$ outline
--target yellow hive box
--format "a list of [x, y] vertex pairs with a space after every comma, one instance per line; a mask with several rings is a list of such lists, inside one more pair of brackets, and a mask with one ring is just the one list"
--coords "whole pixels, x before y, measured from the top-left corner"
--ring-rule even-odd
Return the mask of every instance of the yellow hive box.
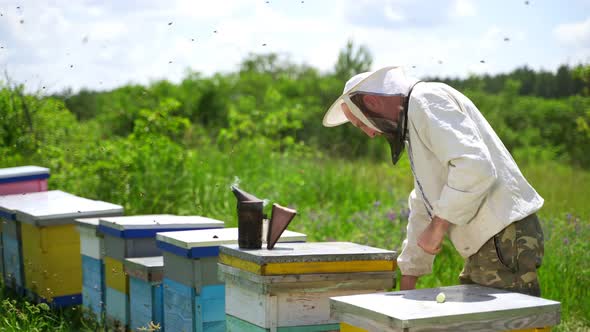
[[105, 202], [91, 200], [56, 190], [50, 191], [26, 194], [26, 199], [20, 199], [14, 208], [15, 220], [21, 224], [21, 239], [22, 255], [19, 259], [23, 267], [25, 293], [37, 301], [46, 301], [57, 307], [62, 307], [81, 304], [82, 298], [82, 266], [80, 252], [80, 239], [74, 220], [78, 218], [120, 215], [124, 211], [121, 206]]
[[124, 263], [118, 260], [111, 257], [104, 257], [105, 271], [104, 270], [105, 278], [105, 282], [106, 286], [114, 289], [124, 294], [129, 294], [129, 279], [125, 273], [124, 268]]
[[81, 271], [81, 257], [79, 253], [80, 243], [78, 234], [74, 225], [63, 225], [48, 227], [38, 227], [23, 223], [21, 227], [22, 231], [22, 246], [25, 277], [25, 287], [46, 300], [52, 301], [54, 297], [79, 294], [82, 286]]

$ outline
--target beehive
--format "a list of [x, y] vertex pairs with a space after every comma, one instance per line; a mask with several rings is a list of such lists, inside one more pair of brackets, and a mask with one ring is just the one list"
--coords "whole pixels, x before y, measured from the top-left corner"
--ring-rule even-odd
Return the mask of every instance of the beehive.
[[142, 328], [147, 328], [150, 326], [162, 326], [163, 311], [162, 284], [164, 265], [162, 256], [157, 256], [153, 257], [131, 258], [125, 259], [125, 271], [129, 278], [129, 296], [130, 308], [129, 323], [131, 330], [135, 331]]
[[345, 242], [326, 242], [324, 243], [282, 243], [271, 250], [242, 250], [236, 245], [226, 245], [220, 247], [219, 275], [226, 283], [226, 315], [227, 331], [270, 331], [279, 330], [316, 331], [334, 331], [339, 329], [339, 322], [330, 318], [329, 298], [334, 296], [370, 293], [377, 291], [390, 290], [395, 284], [396, 252]]
[[[394, 292], [333, 297], [330, 301], [332, 317], [341, 322], [340, 332], [392, 331], [508, 331], [531, 332], [550, 331], [550, 327], [560, 323], [560, 303], [536, 297], [475, 285], [462, 285], [457, 286]], [[442, 291], [445, 295], [445, 301], [439, 304], [435, 297]]]
[[105, 294], [106, 316], [110, 325], [128, 326], [130, 310], [129, 305], [129, 279], [124, 270], [124, 261], [128, 258], [158, 256], [162, 255], [161, 249], [156, 246], [156, 233], [182, 230], [222, 228], [224, 223], [218, 220], [197, 216], [151, 215], [132, 216], [109, 218], [101, 218], [99, 222], [99, 230], [104, 236], [105, 255], [104, 259], [105, 269]]
[[[228, 228], [227, 229], [188, 231], [161, 233], [157, 235], [158, 246], [163, 250], [164, 260], [164, 301], [165, 329], [169, 331], [225, 331], [225, 285], [218, 279], [217, 269], [219, 246], [225, 244], [236, 244], [238, 240], [238, 228]], [[286, 230], [278, 242], [306, 242], [306, 235]]]
[[0, 195], [6, 195], [26, 193], [47, 191], [47, 180], [50, 176], [50, 172], [48, 168], [36, 166], [23, 166], [19, 167], [4, 168], [0, 169]]
[[82, 278], [82, 266], [80, 253], [80, 238], [74, 222], [77, 218], [120, 215], [124, 212], [121, 206], [105, 202], [87, 199], [59, 191], [47, 191], [49, 192], [31, 193], [24, 196], [28, 197], [15, 206], [15, 219], [21, 224], [22, 256], [21, 261], [26, 293], [36, 301], [46, 301], [57, 307], [77, 304], [81, 304]]
[[[21, 269], [20, 264], [16, 262], [20, 254], [16, 254], [16, 252], [21, 252], [20, 245], [20, 225], [14, 221], [14, 215], [8, 211], [2, 212], [0, 207], [0, 277], [5, 281], [5, 285], [15, 289], [20, 293], [24, 292], [21, 270], [15, 273], [15, 269]], [[25, 193], [47, 191], [47, 180], [50, 175], [49, 169], [36, 166], [23, 166], [0, 169], [0, 195], [12, 195]], [[13, 223], [8, 226], [8, 235], [11, 238], [6, 240], [6, 245], [10, 247], [7, 256], [11, 257], [9, 263], [9, 274], [5, 276], [4, 269], [4, 245], [3, 225], [9, 222]], [[19, 287], [17, 287], [17, 279], [18, 283]]]
[[80, 219], [76, 219], [77, 227], [80, 237], [80, 253], [82, 261], [82, 302], [83, 306], [91, 316], [100, 321], [104, 310], [104, 271], [103, 254], [104, 250], [103, 243], [102, 234], [97, 231], [99, 218], [84, 218]]

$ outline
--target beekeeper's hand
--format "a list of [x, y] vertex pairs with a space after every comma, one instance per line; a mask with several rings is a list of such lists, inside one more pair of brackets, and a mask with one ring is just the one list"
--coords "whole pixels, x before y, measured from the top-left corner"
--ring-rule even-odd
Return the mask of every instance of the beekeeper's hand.
[[445, 235], [451, 223], [439, 217], [435, 216], [426, 228], [420, 235], [418, 239], [418, 246], [422, 248], [426, 252], [430, 254], [435, 255], [439, 253], [442, 247], [442, 243]]

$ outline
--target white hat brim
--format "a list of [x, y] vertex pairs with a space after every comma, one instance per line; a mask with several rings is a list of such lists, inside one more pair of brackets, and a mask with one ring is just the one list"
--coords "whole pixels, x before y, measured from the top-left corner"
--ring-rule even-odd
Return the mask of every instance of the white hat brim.
[[345, 115], [343, 110], [341, 106], [345, 102], [342, 96], [349, 95], [358, 90], [359, 87], [364, 83], [376, 77], [383, 72], [399, 67], [397, 66], [388, 66], [380, 69], [370, 74], [365, 78], [361, 80], [347, 91], [338, 97], [325, 114], [322, 122], [323, 126], [328, 127], [333, 127], [341, 125], [349, 121]]

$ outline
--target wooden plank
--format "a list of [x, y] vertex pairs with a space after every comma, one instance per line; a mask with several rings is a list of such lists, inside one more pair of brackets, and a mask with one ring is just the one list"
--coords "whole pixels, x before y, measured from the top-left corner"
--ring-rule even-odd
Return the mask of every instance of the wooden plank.
[[271, 310], [268, 306], [269, 302], [268, 298], [269, 294], [260, 294], [253, 290], [247, 288], [243, 288], [230, 282], [227, 282], [225, 291], [226, 293], [226, 314], [236, 317], [248, 322], [266, 329], [270, 327], [269, 325], [268, 318], [271, 314]]
[[395, 261], [391, 260], [373, 260], [351, 261], [310, 262], [271, 263], [258, 266], [257, 263], [230, 256], [224, 254], [220, 254], [219, 259], [220, 263], [227, 265], [253, 273], [261, 275], [280, 275], [293, 274], [342, 273], [363, 272], [394, 271], [397, 266]]
[[[560, 302], [474, 285], [457, 286], [397, 292], [371, 294], [331, 298], [332, 316], [351, 325], [372, 331], [373, 326], [366, 326], [367, 321], [380, 327], [380, 329], [395, 331], [405, 329], [412, 331], [433, 330], [477, 331], [492, 327], [497, 330], [523, 329], [550, 326], [558, 324], [560, 319]], [[443, 303], [437, 303], [434, 297], [440, 292], [444, 292], [447, 300]], [[343, 320], [343, 317], [354, 317], [363, 317], [361, 322]]]
[[396, 272], [392, 271], [388, 272], [371, 272], [316, 274], [298, 275], [270, 276], [263, 276], [234, 268], [223, 264], [219, 264], [219, 270], [220, 280], [224, 282], [228, 280], [262, 294], [296, 291], [304, 289], [308, 292], [323, 292], [331, 290], [345, 289], [350, 290], [360, 290], [371, 289], [375, 292], [379, 292], [388, 291], [395, 287], [395, 280]]

